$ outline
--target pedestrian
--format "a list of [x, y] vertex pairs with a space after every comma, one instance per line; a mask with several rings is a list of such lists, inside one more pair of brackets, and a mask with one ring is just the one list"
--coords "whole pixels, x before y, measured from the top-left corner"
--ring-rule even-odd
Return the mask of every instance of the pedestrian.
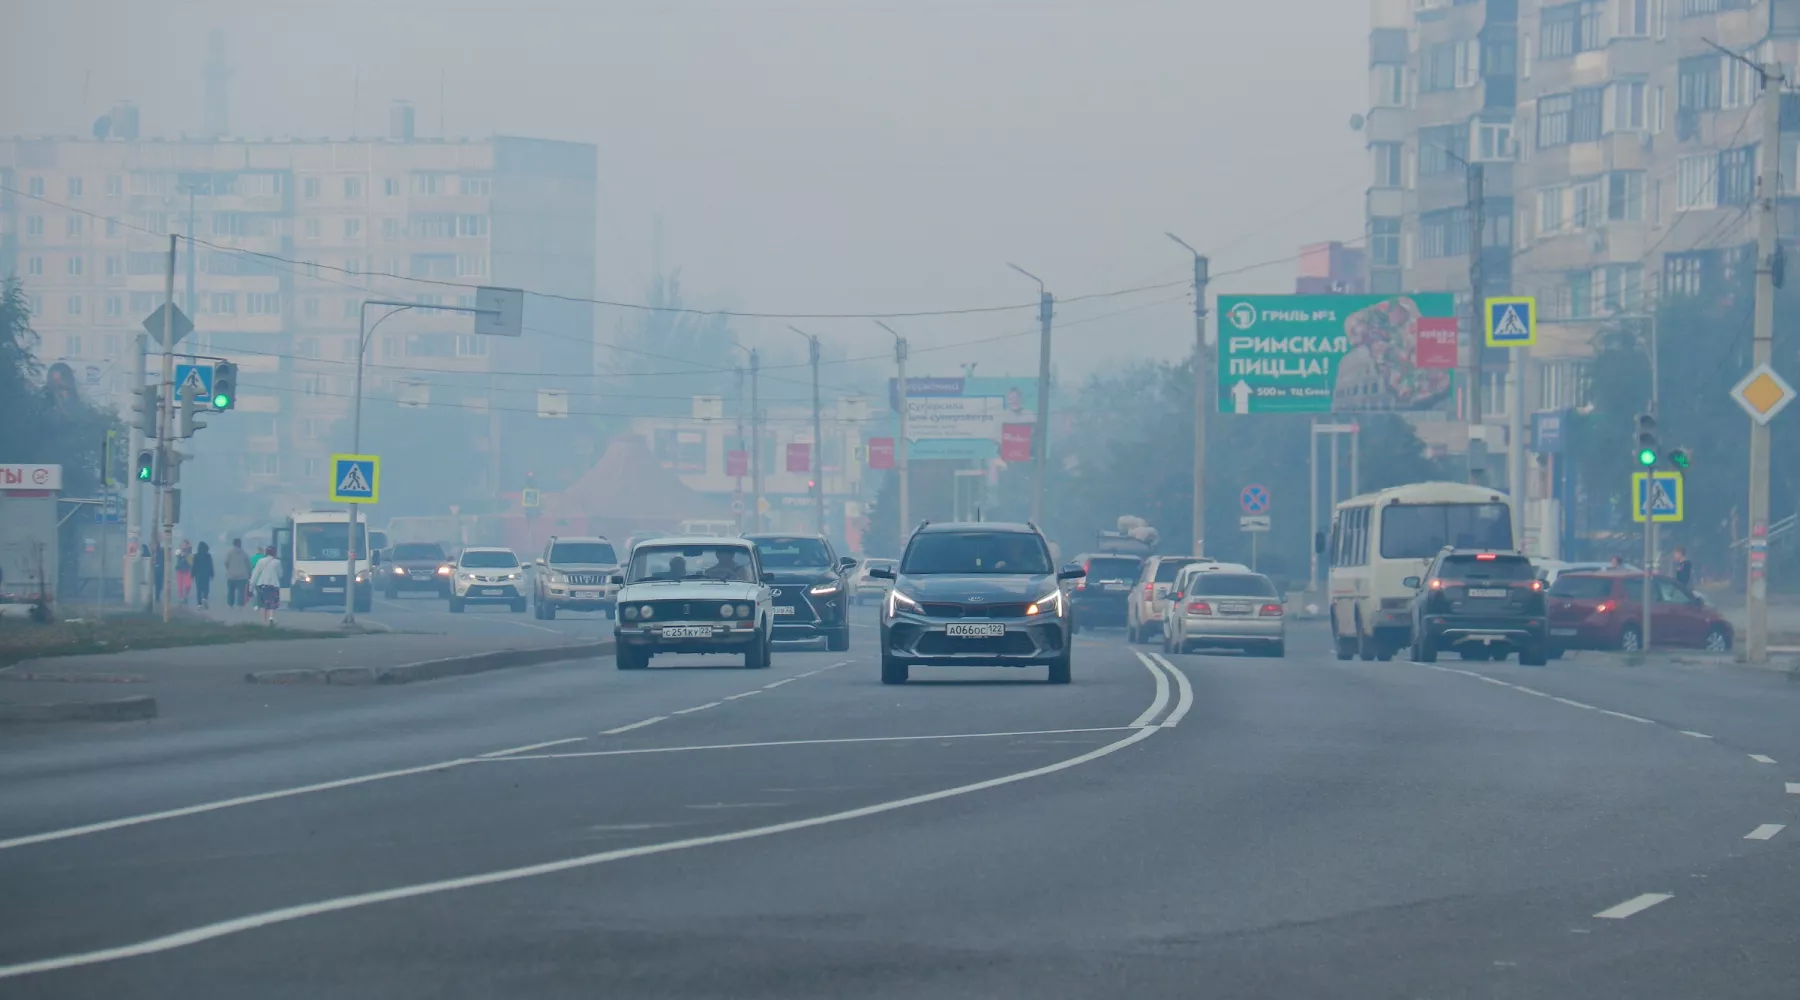
[[1692, 565], [1686, 556], [1684, 547], [1677, 546], [1674, 550], [1673, 556], [1674, 566], [1674, 577], [1677, 583], [1684, 588], [1691, 588], [1692, 571]]
[[252, 570], [250, 584], [256, 596], [257, 605], [261, 610], [264, 624], [271, 627], [275, 624], [274, 612], [279, 608], [282, 568], [281, 560], [276, 556], [274, 547], [269, 545]]
[[192, 550], [190, 542], [184, 539], [178, 548], [176, 564], [176, 581], [178, 598], [181, 604], [187, 604], [192, 591], [193, 582], [192, 575]]
[[224, 559], [228, 607], [249, 606], [248, 583], [251, 573], [251, 562], [248, 554], [243, 550], [241, 538], [233, 538], [230, 549]]
[[209, 602], [210, 586], [215, 573], [214, 562], [207, 542], [202, 541], [198, 545], [191, 564], [191, 572], [195, 591], [196, 605], [200, 608], [206, 608]]
[[154, 547], [152, 558], [152, 572], [155, 600], [159, 605], [163, 599], [165, 572], [165, 552], [159, 541]]

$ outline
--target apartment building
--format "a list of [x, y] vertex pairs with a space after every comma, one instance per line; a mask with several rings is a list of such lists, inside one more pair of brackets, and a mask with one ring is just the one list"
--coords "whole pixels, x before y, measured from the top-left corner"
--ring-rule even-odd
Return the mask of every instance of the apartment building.
[[[385, 476], [405, 475], [408, 455], [454, 462], [456, 496], [490, 496], [533, 469], [542, 473], [581, 454], [591, 463], [592, 443], [567, 421], [540, 420], [534, 404], [539, 391], [594, 372], [594, 307], [584, 303], [528, 295], [524, 336], [516, 340], [474, 337], [470, 315], [431, 310], [436, 305], [473, 305], [473, 285], [500, 285], [585, 299], [595, 292], [596, 151], [592, 145], [523, 138], [428, 140], [413, 135], [411, 107], [396, 105], [389, 136], [376, 139], [139, 139], [131, 110], [132, 128], [95, 129], [95, 137], [0, 138], [0, 274], [17, 275], [29, 295], [45, 361], [66, 361], [97, 401], [125, 407], [139, 324], [163, 301], [169, 233], [192, 234], [199, 243], [176, 260], [176, 299], [196, 328], [178, 349], [238, 361], [242, 383], [238, 411], [214, 417], [192, 446], [198, 457], [184, 473], [227, 497], [249, 494], [271, 509], [322, 501], [328, 455], [348, 450], [359, 317], [365, 298], [416, 303], [375, 328], [366, 354], [364, 449], [389, 452]], [[391, 420], [386, 441], [370, 435], [398, 396], [413, 401], [414, 426]], [[210, 491], [188, 489], [186, 506], [193, 511]], [[370, 324], [389, 309], [370, 307]]]

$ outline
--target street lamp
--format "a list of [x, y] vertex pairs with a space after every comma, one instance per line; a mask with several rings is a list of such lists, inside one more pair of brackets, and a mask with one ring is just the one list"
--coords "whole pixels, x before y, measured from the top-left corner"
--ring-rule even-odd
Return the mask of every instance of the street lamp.
[[908, 424], [909, 399], [906, 366], [909, 350], [908, 341], [886, 323], [875, 319], [876, 324], [891, 334], [895, 340], [895, 356], [897, 368], [896, 396], [899, 413], [895, 457], [898, 479], [898, 506], [897, 539], [902, 545], [908, 536], [909, 515]]
[[1039, 308], [1040, 330], [1040, 360], [1037, 391], [1036, 424], [1033, 434], [1033, 491], [1031, 507], [1031, 520], [1034, 525], [1042, 526], [1047, 482], [1048, 422], [1049, 387], [1051, 360], [1051, 338], [1054, 298], [1040, 278], [1014, 263], [1008, 261], [1007, 266], [1037, 283], [1040, 290]]
[[[364, 362], [367, 345], [375, 330], [387, 319], [401, 312], [417, 308], [417, 304], [394, 300], [363, 300], [359, 308], [359, 330], [353, 413], [353, 437], [352, 454], [360, 455], [360, 418], [361, 414]], [[348, 504], [349, 516], [346, 547], [347, 553], [347, 566], [345, 580], [345, 611], [343, 622], [346, 626], [355, 624], [356, 565], [358, 553], [356, 530], [358, 523], [358, 504]], [[392, 307], [371, 325], [366, 324], [366, 309], [371, 305]], [[375, 582], [371, 570], [369, 583], [372, 596]]]
[[813, 443], [810, 458], [812, 489], [815, 510], [817, 534], [826, 535], [823, 497], [823, 479], [821, 415], [819, 372], [821, 350], [819, 338], [790, 325], [788, 329], [807, 339], [812, 383], [812, 409]]
[[1207, 349], [1205, 337], [1206, 311], [1206, 292], [1209, 264], [1208, 258], [1174, 233], [1165, 231], [1166, 236], [1189, 252], [1193, 258], [1193, 292], [1195, 299], [1195, 351], [1193, 489], [1191, 513], [1193, 522], [1194, 556], [1204, 555], [1205, 513], [1205, 466], [1206, 416], [1208, 411], [1212, 376], [1212, 358]]

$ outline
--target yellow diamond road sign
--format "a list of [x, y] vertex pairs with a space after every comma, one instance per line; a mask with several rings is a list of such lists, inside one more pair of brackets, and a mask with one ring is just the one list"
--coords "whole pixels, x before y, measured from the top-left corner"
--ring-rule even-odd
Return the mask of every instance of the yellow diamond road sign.
[[1796, 395], [1794, 388], [1765, 363], [1756, 367], [1732, 389], [1732, 396], [1753, 420], [1760, 424], [1768, 424]]

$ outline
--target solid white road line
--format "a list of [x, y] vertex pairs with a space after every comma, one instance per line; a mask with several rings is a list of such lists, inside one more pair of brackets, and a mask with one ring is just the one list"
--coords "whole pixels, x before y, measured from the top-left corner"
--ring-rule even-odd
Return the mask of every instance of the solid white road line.
[[721, 705], [722, 701], [714, 701], [700, 705], [673, 711], [670, 715], [683, 715], [709, 709]]
[[563, 739], [542, 742], [488, 753], [479, 755], [478, 759], [490, 759], [566, 744], [585, 741], [588, 737], [572, 737]]
[[1674, 894], [1662, 893], [1646, 893], [1603, 910], [1593, 915], [1596, 919], [1624, 919], [1672, 898]]
[[1175, 678], [1179, 692], [1176, 707], [1160, 725], [1167, 727], [1177, 726], [1191, 708], [1193, 701], [1193, 690], [1190, 682], [1182, 670], [1160, 654], [1152, 653], [1150, 657]]
[[335, 898], [243, 916], [121, 946], [1, 966], [0, 979], [85, 966], [167, 952], [240, 933], [323, 914], [346, 911], [384, 903], [592, 867], [607, 863], [777, 835], [859, 819], [978, 792], [1067, 770], [1105, 757], [1155, 735], [1157, 728], [1133, 728], [1123, 738], [1062, 761], [985, 780], [827, 814], [741, 830], [594, 853], [561, 860]]
[[872, 737], [805, 739], [727, 744], [637, 748], [603, 751], [577, 751], [490, 758], [482, 759], [494, 762], [573, 759], [690, 752], [819, 745], [1001, 738], [1115, 732], [1126, 732], [1138, 727], [1100, 727], [1049, 730]]
[[1785, 829], [1785, 824], [1761, 824], [1742, 839], [1766, 841], [1771, 839]]
[[798, 678], [789, 677], [764, 685], [763, 689], [772, 689], [792, 682]]
[[1654, 724], [1653, 720], [1624, 713], [1611, 710], [1599, 709], [1601, 713], [1607, 715], [1627, 720], [1645, 724]]
[[1689, 731], [1683, 730], [1679, 733], [1692, 737], [1702, 739], [1713, 739], [1713, 736], [1695, 731]]
[[251, 804], [447, 769], [472, 763], [471, 757], [417, 767], [389, 771], [249, 795], [41, 833], [0, 841], [0, 850], [65, 839]]
[[1553, 696], [1553, 700], [1563, 704], [1582, 709], [1591, 710], [1595, 710], [1595, 706], [1589, 704], [1566, 698]]
[[1759, 763], [1771, 765], [1777, 763], [1773, 758], [1762, 754], [1748, 754], [1749, 758]]
[[1512, 683], [1493, 677], [1477, 673], [1471, 673], [1470, 676], [1473, 676], [1485, 682], [1499, 686], [1514, 687]]
[[666, 720], [669, 716], [656, 716], [633, 723], [602, 731], [599, 735], [615, 735], [645, 727]]
[[727, 696], [723, 699], [727, 701], [736, 700], [764, 693], [762, 689], [756, 689]]
[[[1795, 794], [1800, 795], [1800, 783], [1792, 782], [1785, 782], [1785, 790], [1787, 794]], [[0, 842], [0, 847], [8, 846], [4, 843]]]
[[[1512, 685], [1516, 690], [1533, 696], [1549, 698], [1554, 697], [1542, 691], [1521, 685]], [[1579, 703], [1570, 703], [1583, 707]], [[1559, 698], [1557, 700], [1563, 700]]]
[[1153, 676], [1155, 681], [1154, 697], [1150, 706], [1131, 723], [1131, 727], [1135, 728], [1148, 726], [1167, 706], [1170, 694], [1169, 680], [1156, 663], [1143, 653], [1134, 651], [1136, 656]]

